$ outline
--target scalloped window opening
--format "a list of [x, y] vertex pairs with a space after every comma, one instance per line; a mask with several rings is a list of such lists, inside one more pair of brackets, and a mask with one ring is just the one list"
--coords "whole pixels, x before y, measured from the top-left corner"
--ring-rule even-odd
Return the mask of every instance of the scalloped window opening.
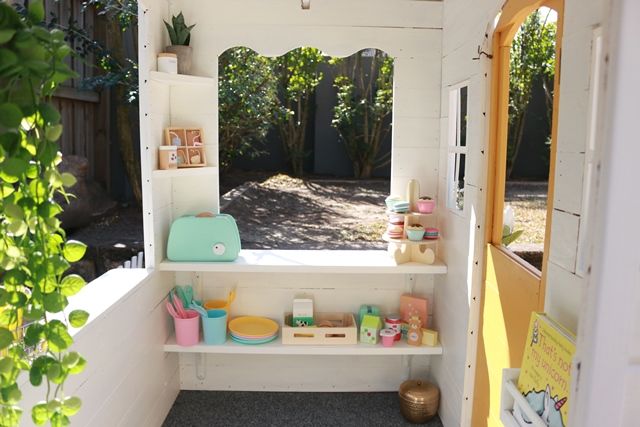
[[239, 226], [243, 249], [386, 249], [386, 244], [381, 237], [386, 230], [385, 199], [389, 194], [391, 165], [391, 128], [393, 104], [393, 59], [379, 49], [365, 49], [346, 57], [332, 57], [315, 48], [301, 47], [277, 57], [262, 56], [246, 46], [227, 49], [218, 58], [218, 116], [221, 212], [233, 215]]

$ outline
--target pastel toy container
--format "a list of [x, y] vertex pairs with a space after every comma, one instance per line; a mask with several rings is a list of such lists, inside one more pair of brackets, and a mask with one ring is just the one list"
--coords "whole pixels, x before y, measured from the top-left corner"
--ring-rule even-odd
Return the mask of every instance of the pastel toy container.
[[212, 345], [217, 345], [224, 344], [227, 339], [227, 311], [220, 309], [214, 309], [210, 310], [207, 310], [207, 317], [202, 319], [204, 340], [205, 344]]
[[421, 241], [423, 238], [425, 232], [424, 228], [416, 228], [406, 227], [405, 229], [408, 239], [414, 241]]
[[432, 199], [420, 199], [416, 201], [417, 208], [420, 213], [424, 213], [427, 214], [432, 213], [435, 208], [435, 201]]
[[395, 203], [401, 200], [400, 197], [396, 196], [390, 196], [385, 199], [385, 203], [387, 207], [387, 209], [393, 209]]
[[396, 340], [395, 338], [397, 334], [395, 333], [397, 332], [392, 329], [383, 329], [380, 331], [380, 335], [382, 340], [382, 345], [385, 347], [392, 347], [394, 343]]
[[384, 325], [385, 329], [391, 329], [396, 333], [395, 338], [396, 341], [400, 341], [401, 337], [401, 326], [402, 322], [399, 314], [390, 314], [385, 317], [384, 321]]
[[206, 310], [222, 310], [226, 312], [227, 316], [227, 324], [230, 319], [230, 306], [227, 300], [219, 300], [206, 300], [203, 305]]
[[176, 338], [176, 344], [183, 346], [192, 346], [199, 343], [200, 323], [200, 317], [197, 311], [191, 310], [184, 310], [188, 318], [174, 318], [174, 322]]

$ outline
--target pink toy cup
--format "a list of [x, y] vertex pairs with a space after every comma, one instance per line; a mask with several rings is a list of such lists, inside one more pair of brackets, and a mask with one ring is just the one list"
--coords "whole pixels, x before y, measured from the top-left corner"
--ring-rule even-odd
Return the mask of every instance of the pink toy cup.
[[200, 316], [195, 310], [185, 310], [187, 318], [174, 318], [175, 331], [177, 344], [183, 346], [192, 346], [199, 343]]
[[382, 345], [385, 347], [392, 347], [394, 344], [396, 335], [397, 335], [395, 330], [391, 329], [383, 329], [380, 331], [380, 335], [382, 339]]

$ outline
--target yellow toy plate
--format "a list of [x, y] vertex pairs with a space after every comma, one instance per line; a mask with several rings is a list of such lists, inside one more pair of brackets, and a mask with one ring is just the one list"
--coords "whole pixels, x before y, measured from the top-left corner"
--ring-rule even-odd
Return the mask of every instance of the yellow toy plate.
[[261, 317], [249, 316], [241, 316], [230, 321], [228, 326], [230, 331], [236, 335], [247, 337], [258, 337], [271, 336], [277, 333], [279, 327], [277, 323], [270, 319]]

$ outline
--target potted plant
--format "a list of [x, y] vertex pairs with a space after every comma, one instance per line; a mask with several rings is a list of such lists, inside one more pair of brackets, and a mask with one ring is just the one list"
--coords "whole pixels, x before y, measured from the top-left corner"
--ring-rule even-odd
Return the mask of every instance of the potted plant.
[[423, 196], [418, 199], [416, 203], [418, 211], [421, 213], [432, 213], [435, 207], [435, 202], [431, 197], [427, 196]]
[[188, 74], [191, 68], [192, 58], [192, 49], [189, 45], [190, 41], [190, 32], [196, 25], [186, 26], [182, 11], [176, 16], [172, 16], [172, 25], [165, 21], [164, 22], [170, 38], [171, 46], [167, 46], [165, 50], [167, 52], [176, 54], [178, 61], [178, 74]]

